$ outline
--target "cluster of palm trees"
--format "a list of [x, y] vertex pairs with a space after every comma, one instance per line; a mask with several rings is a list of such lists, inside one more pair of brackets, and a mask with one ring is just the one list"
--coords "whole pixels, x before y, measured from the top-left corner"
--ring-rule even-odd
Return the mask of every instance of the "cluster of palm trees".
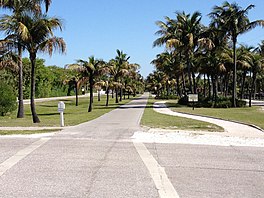
[[[106, 93], [106, 106], [110, 105], [109, 104], [109, 95], [111, 90], [113, 96], [114, 92], [116, 96], [115, 98], [116, 102], [122, 101], [123, 95], [125, 98], [125, 93], [127, 93], [128, 99], [131, 93], [135, 96], [136, 92], [139, 92], [144, 89], [144, 83], [143, 78], [138, 71], [140, 65], [129, 63], [130, 57], [122, 51], [117, 50], [117, 54], [115, 58], [107, 62], [101, 59], [97, 59], [93, 56], [89, 57], [88, 60], [84, 60], [80, 59], [76, 61], [76, 63], [66, 65], [65, 68], [74, 71], [73, 75], [68, 77], [68, 82], [73, 82], [75, 86], [76, 100], [76, 107], [78, 104], [78, 90], [82, 87], [88, 84], [89, 86], [90, 97], [89, 102], [88, 112], [91, 112], [92, 110], [94, 87], [96, 88], [99, 94], [102, 88], [104, 88]], [[100, 94], [97, 99], [100, 100]]]
[[[179, 96], [191, 93], [195, 93], [200, 92], [216, 100], [220, 91], [224, 96], [232, 95], [232, 102], [234, 107], [236, 107], [237, 91], [239, 87], [240, 97], [244, 97], [245, 87], [247, 83], [250, 94], [255, 92], [257, 75], [263, 73], [264, 56], [263, 58], [264, 41], [256, 48], [245, 46], [241, 46], [237, 49], [237, 37], [242, 34], [258, 26], [264, 27], [264, 20], [250, 21], [247, 15], [250, 9], [254, 8], [254, 5], [250, 5], [244, 9], [235, 3], [224, 2], [221, 6], [215, 6], [209, 15], [211, 22], [208, 27], [201, 24], [201, 13], [197, 12], [190, 14], [183, 12], [176, 12], [176, 18], [165, 17], [165, 21], [160, 21], [156, 22], [160, 30], [155, 33], [160, 37], [154, 41], [154, 46], [166, 46], [166, 50], [162, 53], [158, 54], [152, 62], [156, 67], [156, 71], [148, 76], [147, 82], [150, 88], [154, 89], [159, 93], [164, 89], [168, 95], [170, 93], [171, 87], [175, 87], [175, 91]], [[203, 75], [204, 81], [200, 80]]]
[[[2, 15], [0, 19], [0, 30], [4, 32], [6, 35], [5, 39], [1, 40], [1, 46], [4, 51], [15, 53], [17, 58], [17, 65], [19, 72], [19, 91], [18, 96], [19, 104], [17, 118], [24, 118], [23, 91], [22, 79], [23, 75], [22, 56], [23, 51], [28, 51], [31, 64], [31, 93], [30, 97], [33, 122], [36, 123], [40, 122], [40, 121], [36, 112], [34, 99], [35, 97], [35, 70], [37, 54], [38, 51], [47, 52], [52, 55], [53, 51], [57, 50], [63, 53], [66, 49], [66, 45], [63, 39], [58, 37], [54, 36], [53, 32], [57, 29], [62, 30], [62, 24], [61, 20], [55, 17], [48, 17], [47, 12], [51, 4], [51, 0], [0, 0], [0, 7], [7, 10], [11, 15]], [[44, 6], [45, 11], [42, 11]]]

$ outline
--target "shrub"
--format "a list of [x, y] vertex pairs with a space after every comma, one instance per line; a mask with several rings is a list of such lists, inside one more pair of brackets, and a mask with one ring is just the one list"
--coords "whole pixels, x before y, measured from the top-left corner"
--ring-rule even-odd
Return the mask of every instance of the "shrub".
[[237, 99], [236, 100], [237, 107], [245, 107], [246, 105], [246, 101]]
[[3, 116], [7, 114], [5, 113], [11, 112], [16, 109], [17, 102], [16, 101], [16, 96], [14, 92], [12, 87], [10, 85], [3, 83], [1, 83], [0, 86], [0, 115]]
[[173, 95], [159, 95], [161, 96], [156, 96], [155, 99], [166, 99], [164, 100], [173, 99], [179, 99], [179, 96]]
[[188, 96], [186, 95], [182, 97], [181, 97], [178, 102], [178, 104], [183, 105], [188, 105], [189, 101], [188, 103]]

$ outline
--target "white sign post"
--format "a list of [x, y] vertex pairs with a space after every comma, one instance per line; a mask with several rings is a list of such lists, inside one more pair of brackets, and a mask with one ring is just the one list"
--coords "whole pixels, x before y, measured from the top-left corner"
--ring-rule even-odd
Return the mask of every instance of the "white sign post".
[[188, 101], [193, 103], [193, 111], [194, 109], [194, 102], [198, 102], [198, 94], [188, 94]]
[[65, 103], [61, 101], [58, 103], [58, 111], [60, 114], [60, 126], [63, 127], [64, 125], [64, 117], [63, 113], [65, 108]]

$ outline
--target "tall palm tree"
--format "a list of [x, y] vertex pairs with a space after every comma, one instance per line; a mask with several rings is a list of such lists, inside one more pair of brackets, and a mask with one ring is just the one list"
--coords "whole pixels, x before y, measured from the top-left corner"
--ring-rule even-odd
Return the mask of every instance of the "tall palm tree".
[[23, 23], [26, 27], [27, 37], [23, 39], [23, 44], [29, 53], [29, 57], [31, 62], [31, 92], [30, 96], [31, 106], [31, 111], [34, 124], [35, 123], [39, 123], [40, 121], [37, 115], [35, 107], [35, 100], [34, 102], [35, 94], [35, 71], [37, 52], [40, 51], [44, 52], [48, 52], [51, 57], [53, 51], [57, 50], [63, 54], [66, 50], [66, 45], [63, 39], [53, 35], [53, 31], [57, 29], [62, 30], [62, 23], [60, 19], [56, 18], [50, 18], [45, 15], [38, 15], [30, 18], [30, 16], [23, 17]]
[[16, 43], [16, 47], [18, 52], [18, 62], [19, 74], [18, 95], [18, 99], [19, 103], [18, 107], [17, 118], [23, 118], [24, 116], [23, 93], [23, 74], [22, 55], [23, 47], [21, 43], [21, 37], [24, 37], [23, 25], [21, 22], [23, 15], [27, 13], [27, 12], [36, 14], [40, 14], [41, 12], [41, 4], [43, 3], [45, 4], [46, 12], [47, 12], [49, 7], [51, 3], [51, 0], [23, 0], [25, 1], [17, 0], [1, 0], [0, 3], [0, 7], [4, 9], [10, 10], [13, 14], [12, 13], [12, 17], [7, 16], [7, 15], [2, 18], [0, 24], [1, 22], [1, 30], [5, 30], [7, 35], [13, 34], [12, 38], [15, 43]]
[[88, 61], [83, 60], [81, 59], [77, 60], [77, 64], [84, 68], [84, 72], [87, 72], [89, 79], [90, 98], [89, 106], [88, 111], [89, 112], [93, 111], [92, 110], [93, 98], [93, 90], [95, 82], [95, 78], [98, 78], [104, 71], [104, 67], [103, 69], [104, 63], [102, 60], [97, 59], [96, 60], [94, 56], [92, 56], [88, 58]]
[[264, 26], [264, 20], [258, 20], [251, 22], [250, 21], [247, 15], [248, 15], [249, 10], [250, 10], [255, 7], [254, 5], [250, 5], [244, 9], [237, 5], [239, 4], [233, 3], [231, 4], [226, 1], [221, 5], [223, 6], [215, 6], [212, 11], [209, 15], [212, 19], [212, 25], [226, 33], [231, 37], [233, 47], [233, 90], [232, 97], [233, 107], [236, 107], [236, 101], [237, 93], [236, 89], [237, 85], [237, 57], [236, 50], [237, 38], [239, 35], [244, 33], [256, 27], [257, 26]]

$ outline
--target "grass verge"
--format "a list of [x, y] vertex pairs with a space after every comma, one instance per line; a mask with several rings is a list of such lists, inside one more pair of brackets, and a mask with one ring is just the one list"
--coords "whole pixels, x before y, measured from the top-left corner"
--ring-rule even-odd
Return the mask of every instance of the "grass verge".
[[141, 125], [153, 128], [175, 129], [183, 130], [212, 131], [219, 131], [217, 132], [224, 131], [222, 127], [209, 123], [180, 117], [167, 115], [158, 113], [153, 110], [153, 105], [157, 100], [150, 98], [148, 101], [147, 105], [142, 118], [141, 121]]
[[19, 135], [17, 134], [22, 135], [36, 134], [47, 133], [58, 132], [61, 130], [55, 129], [45, 129], [43, 130], [0, 130], [0, 135]]
[[[79, 105], [75, 107], [75, 99], [68, 99], [62, 100], [65, 104], [66, 108], [64, 112], [65, 126], [71, 126], [75, 125], [92, 120], [130, 101], [132, 101], [127, 99], [117, 104], [116, 105], [115, 100], [110, 97], [109, 102], [109, 106], [105, 107], [106, 96], [102, 96], [100, 103], [97, 99], [97, 97], [94, 98], [93, 108], [92, 112], [88, 113], [89, 97], [79, 98]], [[20, 119], [16, 118], [16, 112], [12, 112], [12, 113], [6, 116], [0, 118], [0, 126], [5, 127], [48, 127], [56, 127], [60, 126], [60, 115], [57, 110], [58, 101], [51, 101], [47, 102], [42, 102], [36, 103], [36, 110], [38, 115], [41, 122], [36, 124], [32, 123], [32, 118], [30, 110], [30, 105], [25, 105], [25, 118]]]
[[236, 121], [255, 125], [263, 129], [264, 131], [264, 110], [261, 109], [261, 107], [255, 107], [257, 106], [252, 107], [236, 108], [195, 108], [193, 111], [191, 107], [180, 106], [174, 102], [169, 101], [167, 104], [171, 109], [173, 111], [185, 113], [189, 113], [193, 114], [206, 116], [210, 116], [223, 119], [226, 120]]

